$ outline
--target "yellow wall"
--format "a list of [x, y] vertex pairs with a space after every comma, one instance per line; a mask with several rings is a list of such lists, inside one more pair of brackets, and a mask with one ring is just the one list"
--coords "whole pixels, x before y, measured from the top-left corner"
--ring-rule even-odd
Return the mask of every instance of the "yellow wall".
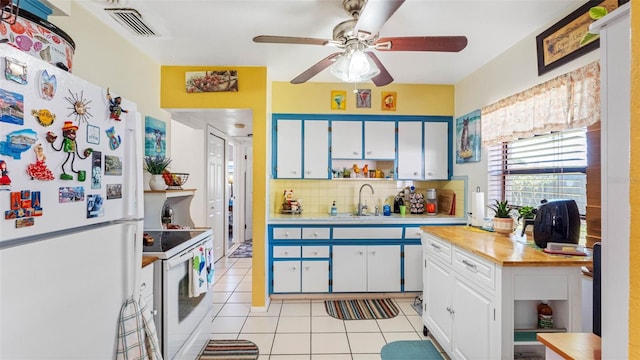
[[[272, 82], [272, 113], [323, 114], [327, 113], [336, 114], [378, 114], [401, 115], [427, 115], [454, 116], [454, 85], [448, 85], [391, 84], [382, 88], [378, 88], [370, 83], [358, 84], [358, 89], [371, 89], [371, 108], [357, 108], [353, 84], [345, 83], [307, 83], [294, 85], [287, 82]], [[343, 90], [347, 92], [347, 110], [331, 110], [331, 90]], [[397, 104], [396, 111], [381, 111], [381, 105], [382, 91], [389, 92], [397, 92]]]
[[[219, 70], [226, 70], [230, 67], [198, 66], [161, 66], [160, 108], [225, 108], [252, 109], [253, 115], [253, 199], [266, 199], [266, 181], [267, 141], [266, 119], [267, 115], [267, 91], [266, 68], [262, 67], [232, 67], [237, 71], [239, 80], [237, 92], [187, 93], [185, 89], [185, 72], [190, 71]], [[265, 254], [266, 202], [254, 200], [253, 207], [253, 250], [252, 267], [253, 271], [252, 298], [252, 305], [260, 307], [266, 305], [265, 275]]]
[[629, 330], [629, 359], [640, 359], [640, 239], [638, 219], [640, 219], [640, 199], [637, 195], [640, 191], [640, 167], [636, 165], [640, 162], [640, 100], [640, 53], [640, 1], [632, 0], [631, 5], [631, 78], [631, 130], [630, 148], [631, 152], [630, 183], [630, 205], [631, 209], [630, 238], [630, 269]]

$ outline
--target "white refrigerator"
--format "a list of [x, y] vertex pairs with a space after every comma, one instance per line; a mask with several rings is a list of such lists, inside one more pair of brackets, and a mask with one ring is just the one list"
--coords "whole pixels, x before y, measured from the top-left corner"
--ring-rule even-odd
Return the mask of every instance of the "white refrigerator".
[[141, 266], [143, 217], [142, 152], [141, 118], [134, 103], [121, 99], [112, 91], [95, 85], [2, 43], [0, 47], [0, 157], [0, 262], [0, 359], [114, 359], [116, 350], [117, 328], [121, 308], [126, 299], [139, 291], [137, 283]]

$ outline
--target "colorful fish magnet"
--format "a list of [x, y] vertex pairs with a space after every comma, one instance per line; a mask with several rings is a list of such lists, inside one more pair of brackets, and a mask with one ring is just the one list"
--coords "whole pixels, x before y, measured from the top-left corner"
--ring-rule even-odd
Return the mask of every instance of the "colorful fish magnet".
[[52, 125], [56, 117], [56, 115], [51, 112], [47, 109], [41, 109], [39, 110], [32, 110], [32, 115], [38, 120], [39, 124], [45, 127]]
[[52, 100], [57, 90], [57, 80], [55, 75], [49, 75], [48, 70], [43, 70], [40, 76], [39, 89], [39, 93], [42, 98], [46, 100]]

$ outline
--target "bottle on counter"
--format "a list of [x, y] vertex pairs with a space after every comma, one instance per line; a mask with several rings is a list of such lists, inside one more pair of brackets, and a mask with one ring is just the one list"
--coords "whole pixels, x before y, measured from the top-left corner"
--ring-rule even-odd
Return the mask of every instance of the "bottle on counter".
[[334, 200], [330, 209], [330, 215], [333, 216], [337, 216], [337, 212], [336, 201]]
[[389, 204], [385, 203], [383, 207], [383, 216], [390, 216], [391, 214], [391, 208]]
[[542, 328], [546, 329], [553, 328], [553, 319], [552, 310], [548, 303], [547, 299], [540, 302], [537, 306], [538, 318], [538, 328]]

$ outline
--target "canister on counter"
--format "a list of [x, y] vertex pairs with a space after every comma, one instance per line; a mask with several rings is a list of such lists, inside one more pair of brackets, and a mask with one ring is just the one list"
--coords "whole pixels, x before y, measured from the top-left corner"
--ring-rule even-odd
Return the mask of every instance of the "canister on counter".
[[438, 210], [437, 207], [437, 193], [436, 189], [427, 189], [426, 194], [426, 207], [425, 205], [427, 215], [437, 215]]

